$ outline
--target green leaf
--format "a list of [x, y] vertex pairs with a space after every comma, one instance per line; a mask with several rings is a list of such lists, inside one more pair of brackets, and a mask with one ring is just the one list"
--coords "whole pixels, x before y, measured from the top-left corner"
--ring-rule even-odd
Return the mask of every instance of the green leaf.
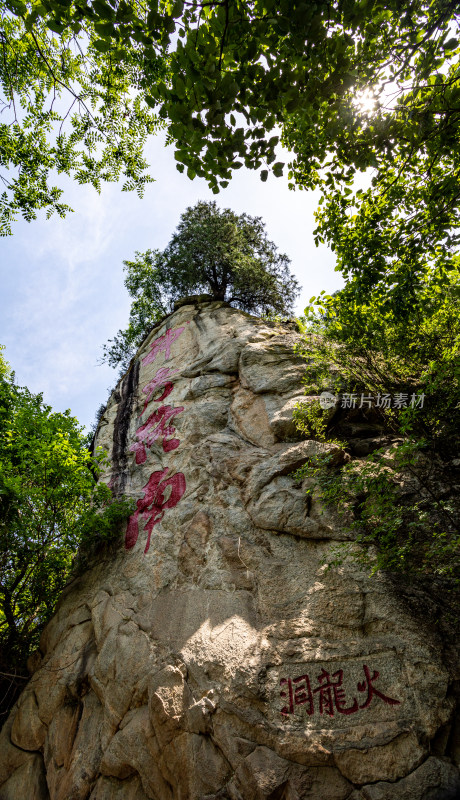
[[92, 6], [99, 16], [104, 19], [113, 19], [115, 15], [115, 12], [111, 5], [103, 0], [92, 0]]
[[52, 19], [48, 19], [46, 23], [46, 26], [51, 30], [56, 33], [60, 34], [65, 30], [66, 26], [66, 25], [57, 21]]
[[102, 53], [106, 53], [107, 52], [112, 48], [112, 44], [110, 40], [103, 39], [99, 39], [92, 42], [93, 46], [93, 47], [97, 50]]
[[28, 10], [26, 4], [20, 0], [9, 0], [6, 4], [9, 9], [15, 14], [24, 15]]
[[453, 37], [454, 38], [451, 38], [446, 42], [442, 45], [443, 50], [447, 51], [451, 51], [457, 48], [459, 44], [459, 42], [457, 38]]

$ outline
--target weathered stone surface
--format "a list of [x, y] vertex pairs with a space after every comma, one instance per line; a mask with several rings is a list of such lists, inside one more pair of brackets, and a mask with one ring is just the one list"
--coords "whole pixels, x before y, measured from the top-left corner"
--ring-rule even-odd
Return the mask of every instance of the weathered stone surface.
[[23, 749], [33, 751], [38, 750], [43, 746], [46, 734], [46, 727], [41, 720], [38, 714], [38, 707], [34, 692], [27, 688], [20, 697], [18, 704], [18, 711], [14, 719], [11, 732], [11, 739], [12, 743]]
[[324, 797], [330, 800], [344, 800], [350, 795], [351, 785], [332, 767], [307, 767], [291, 762], [279, 757], [271, 750], [265, 747], [258, 747], [247, 756], [236, 770], [231, 786], [238, 792], [241, 797], [250, 797], [256, 800], [265, 800], [272, 797], [303, 799]]
[[382, 780], [383, 775], [387, 780], [394, 781], [411, 772], [422, 763], [427, 754], [427, 746], [422, 746], [414, 734], [408, 733], [396, 738], [387, 745], [379, 746], [370, 749], [349, 749], [335, 754], [335, 762], [341, 773], [352, 782], [356, 784], [363, 784]]
[[[85, 694], [81, 702], [79, 723], [70, 751], [62, 753], [62, 748], [52, 747], [53, 739], [45, 744], [45, 757], [46, 775], [50, 796], [54, 800], [86, 800], [98, 775], [103, 750], [115, 729], [110, 730], [109, 735], [104, 735], [104, 711], [93, 691]], [[55, 741], [59, 737], [59, 729], [55, 730]], [[58, 763], [63, 761], [62, 766]]]
[[102, 777], [97, 780], [95, 787], [90, 795], [89, 800], [150, 800], [143, 790], [141, 782], [138, 776], [134, 776], [133, 778], [121, 781], [111, 778]]
[[49, 795], [46, 783], [45, 773], [42, 756], [38, 753], [34, 753], [18, 768], [0, 788], [0, 800], [30, 800], [49, 800]]
[[35, 756], [29, 752], [20, 749], [12, 743], [12, 739], [11, 734], [17, 712], [17, 704], [11, 712], [9, 717], [4, 724], [0, 733], [0, 788], [4, 786], [9, 778], [21, 767], [30, 762], [35, 762]]
[[397, 784], [385, 782], [380, 782], [370, 786], [364, 786], [360, 793], [352, 793], [350, 800], [394, 800], [399, 797], [403, 800], [456, 800], [460, 795], [460, 777], [458, 771], [450, 762], [431, 757], [416, 770], [404, 778]]
[[280, 397], [276, 395], [267, 394], [263, 396], [266, 412], [269, 422], [270, 429], [277, 441], [296, 440], [301, 438], [299, 432], [297, 431], [293, 415], [295, 409], [304, 398], [302, 394], [289, 398], [280, 406]]
[[0, 800], [316, 800], [453, 800], [458, 789], [458, 730], [453, 721], [454, 703], [449, 687], [454, 676], [444, 664], [442, 642], [409, 613], [383, 577], [368, 578], [351, 559], [330, 570], [326, 565], [338, 543], [351, 539], [334, 514], [292, 476], [303, 462], [327, 451], [338, 464], [348, 458], [338, 447], [298, 439], [291, 413], [299, 399], [305, 364], [292, 352], [296, 336], [288, 328], [274, 327], [220, 303], [201, 303], [195, 298], [179, 308], [147, 337], [124, 379], [113, 393], [99, 427], [96, 444], [107, 450], [111, 460], [103, 479], [138, 502], [118, 551], [104, 556], [65, 589], [57, 611], [44, 632], [31, 679], [0, 735]]
[[[256, 393], [271, 392], [275, 391], [280, 394], [291, 391], [299, 394], [299, 388], [302, 378], [305, 373], [305, 364], [301, 358], [293, 354], [293, 346], [296, 342], [296, 336], [291, 334], [282, 335], [274, 336], [270, 342], [250, 341], [241, 353], [240, 364], [240, 373], [242, 386]], [[273, 377], [276, 373], [277, 379], [273, 383]]]

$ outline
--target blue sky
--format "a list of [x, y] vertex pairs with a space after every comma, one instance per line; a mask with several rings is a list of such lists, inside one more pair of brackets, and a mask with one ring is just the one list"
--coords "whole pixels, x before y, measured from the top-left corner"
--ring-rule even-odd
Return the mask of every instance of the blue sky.
[[241, 169], [235, 172], [229, 186], [218, 195], [213, 195], [201, 179], [190, 180], [176, 171], [172, 147], [165, 148], [163, 136], [156, 136], [147, 144], [147, 156], [155, 182], [149, 185], [142, 201], [133, 193], [123, 193], [117, 185], [106, 185], [99, 196], [91, 187], [80, 186], [61, 176], [58, 183], [65, 188], [63, 200], [75, 209], [63, 221], [56, 216], [47, 221], [43, 216], [33, 223], [17, 222], [12, 236], [0, 240], [2, 284], [0, 343], [6, 346], [4, 355], [16, 373], [17, 383], [44, 394], [44, 399], [56, 410], [70, 409], [83, 425], [91, 427], [98, 406], [106, 401], [109, 388], [115, 383], [117, 372], [105, 365], [99, 365], [102, 344], [127, 324], [130, 301], [123, 284], [123, 260], [132, 258], [136, 250], [165, 247], [178, 223], [181, 212], [200, 199], [215, 199], [218, 205], [263, 218], [269, 238], [292, 259], [291, 267], [303, 288], [296, 310], [300, 314], [311, 297], [324, 289], [329, 292], [343, 286], [341, 276], [334, 270], [335, 258], [326, 247], [316, 248], [313, 241], [314, 213], [318, 198], [316, 193], [288, 190], [287, 179], [270, 177], [264, 185], [256, 173]]

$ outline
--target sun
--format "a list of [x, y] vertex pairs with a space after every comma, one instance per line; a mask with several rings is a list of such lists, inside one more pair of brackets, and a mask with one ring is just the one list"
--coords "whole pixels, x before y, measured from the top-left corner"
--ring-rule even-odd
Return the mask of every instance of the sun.
[[356, 94], [353, 100], [353, 103], [363, 114], [370, 115], [376, 110], [377, 104], [377, 99], [375, 94], [372, 90], [366, 89]]

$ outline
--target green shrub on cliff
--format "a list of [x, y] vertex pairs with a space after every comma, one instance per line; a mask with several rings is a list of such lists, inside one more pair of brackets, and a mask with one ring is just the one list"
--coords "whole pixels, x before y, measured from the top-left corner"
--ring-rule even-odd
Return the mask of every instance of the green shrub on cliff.
[[[309, 363], [307, 370], [307, 394], [317, 394], [326, 389], [343, 398], [333, 416], [314, 403], [297, 412], [300, 429], [309, 436], [325, 440], [339, 440], [353, 457], [345, 466], [337, 467], [325, 462], [306, 465], [301, 474], [316, 485], [324, 501], [340, 511], [345, 524], [351, 527], [366, 547], [362, 555], [377, 569], [448, 580], [452, 586], [460, 585], [460, 508], [457, 488], [460, 474], [460, 273], [458, 257], [453, 257], [449, 272], [430, 264], [414, 286], [408, 304], [378, 284], [358, 303], [353, 281], [335, 295], [316, 302], [319, 314], [307, 309], [306, 333], [300, 349]], [[365, 427], [375, 431], [368, 456], [355, 454], [350, 431]], [[371, 405], [360, 397], [393, 397], [401, 395], [405, 400], [400, 408]], [[344, 392], [349, 397], [355, 394], [356, 404], [344, 409]], [[411, 402], [412, 395], [424, 401]]]

